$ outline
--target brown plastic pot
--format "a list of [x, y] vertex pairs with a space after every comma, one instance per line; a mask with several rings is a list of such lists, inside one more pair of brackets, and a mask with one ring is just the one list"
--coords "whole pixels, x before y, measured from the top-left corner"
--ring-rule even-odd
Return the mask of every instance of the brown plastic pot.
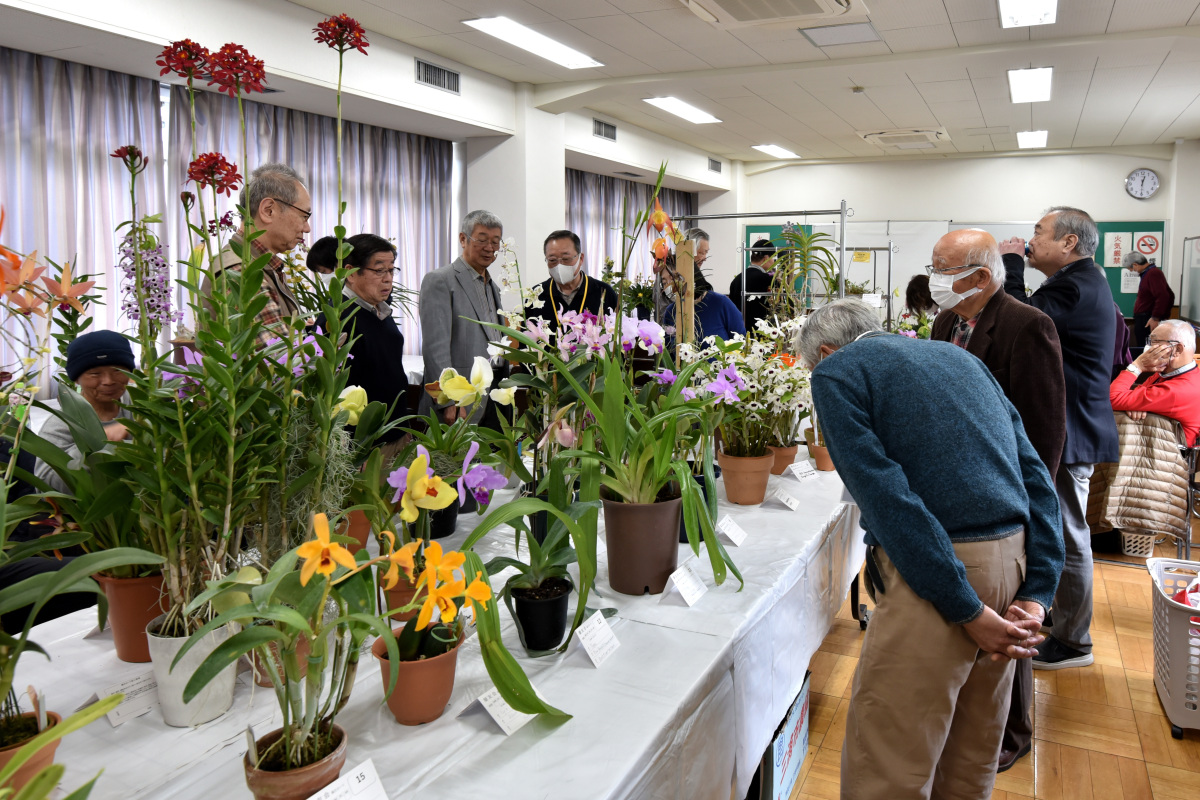
[[[416, 588], [402, 571], [395, 585], [390, 589], [385, 589], [385, 598], [388, 609], [400, 608], [412, 601], [417, 592]], [[417, 615], [419, 611], [419, 607], [406, 612], [396, 612], [390, 615], [392, 620], [405, 622]]]
[[780, 475], [784, 474], [789, 466], [794, 463], [796, 454], [798, 450], [798, 445], [794, 444], [787, 447], [772, 446], [770, 449], [772, 451], [774, 458], [773, 466], [770, 472], [774, 475]]
[[[387, 706], [399, 724], [413, 726], [434, 721], [443, 714], [453, 691], [458, 653], [461, 645], [461, 638], [459, 644], [449, 651], [438, 656], [412, 661], [400, 661], [397, 665], [397, 679], [394, 690], [386, 698]], [[372, 653], [380, 662], [383, 690], [387, 692], [390, 675], [390, 667], [384, 639], [376, 639], [372, 646]], [[397, 627], [393, 632], [397, 638], [403, 629]]]
[[771, 453], [758, 457], [734, 457], [718, 451], [717, 458], [722, 470], [722, 476], [728, 500], [732, 503], [743, 505], [757, 505], [764, 501], [767, 487], [776, 456]]
[[355, 540], [356, 545], [348, 545], [347, 549], [353, 554], [366, 547], [371, 531], [370, 523], [364, 512], [357, 510], [350, 512], [347, 516], [348, 524], [345, 534]]
[[[257, 800], [305, 800], [315, 794], [338, 778], [345, 762], [348, 738], [343, 728], [335, 724], [333, 730], [339, 741], [333, 752], [316, 763], [287, 771], [260, 770], [252, 764], [248, 753], [242, 758], [247, 785]], [[262, 753], [282, 735], [282, 728], [273, 731], [258, 739], [256, 743], [258, 752]]]
[[639, 596], [645, 593], [658, 594], [662, 592], [668, 579], [678, 565], [678, 539], [682, 502], [681, 498], [646, 504], [617, 502], [607, 498], [607, 492], [602, 491], [607, 548], [610, 587], [621, 593]]
[[[54, 763], [55, 752], [61, 742], [60, 738], [44, 746], [19, 768], [8, 781], [3, 784], [0, 788], [10, 788], [17, 793], [42, 770]], [[4, 768], [20, 749], [31, 741], [28, 739], [0, 749], [0, 769]], [[56, 713], [47, 711], [47, 729], [54, 727], [61, 722], [61, 717]], [[30, 711], [19, 716], [32, 719], [35, 715]]]
[[117, 657], [124, 662], [143, 663], [150, 661], [146, 630], [148, 624], [167, 610], [163, 588], [163, 577], [159, 575], [139, 578], [111, 578], [101, 574], [94, 577], [104, 590], [109, 605], [108, 622], [112, 632]]

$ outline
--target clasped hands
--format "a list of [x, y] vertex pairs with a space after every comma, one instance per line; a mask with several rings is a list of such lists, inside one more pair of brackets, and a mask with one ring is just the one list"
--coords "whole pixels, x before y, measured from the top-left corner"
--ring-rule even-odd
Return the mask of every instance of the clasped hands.
[[1046, 612], [1041, 605], [1033, 601], [1017, 600], [1010, 604], [1003, 617], [987, 605], [981, 614], [963, 627], [980, 649], [991, 654], [991, 660], [1030, 658], [1036, 654], [1035, 647], [1046, 639], [1039, 631]]

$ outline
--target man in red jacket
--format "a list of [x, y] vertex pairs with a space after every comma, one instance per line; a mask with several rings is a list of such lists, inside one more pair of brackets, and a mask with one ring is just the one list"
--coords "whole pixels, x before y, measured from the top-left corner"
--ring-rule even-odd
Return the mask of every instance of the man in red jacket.
[[1135, 419], [1144, 418], [1146, 413], [1154, 413], [1179, 421], [1184, 429], [1188, 444], [1194, 444], [1200, 432], [1200, 373], [1195, 362], [1196, 334], [1190, 323], [1175, 319], [1167, 319], [1158, 324], [1148, 338], [1146, 348], [1140, 356], [1111, 383], [1110, 398], [1114, 410], [1126, 412]]
[[1174, 304], [1174, 293], [1170, 288], [1161, 269], [1147, 260], [1145, 256], [1135, 251], [1126, 254], [1122, 261], [1122, 267], [1140, 275], [1139, 286], [1134, 307], [1134, 317], [1133, 334], [1135, 347], [1144, 347], [1151, 331], [1163, 320], [1169, 318], [1171, 309]]

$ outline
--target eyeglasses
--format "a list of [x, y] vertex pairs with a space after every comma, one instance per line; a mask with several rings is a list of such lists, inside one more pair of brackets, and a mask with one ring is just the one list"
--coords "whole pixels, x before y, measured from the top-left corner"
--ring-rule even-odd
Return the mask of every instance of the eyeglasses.
[[390, 278], [393, 277], [398, 268], [386, 268], [382, 269], [378, 268], [361, 267], [361, 271], [370, 272], [380, 276], [386, 276]]
[[965, 264], [959, 266], [940, 268], [936, 268], [932, 265], [926, 265], [924, 269], [927, 275], [940, 274], [948, 274], [960, 270], [972, 268], [986, 268], [987, 264]]
[[500, 249], [502, 239], [498, 238], [489, 239], [485, 238], [469, 238], [469, 240], [479, 247], [485, 249], [489, 249], [496, 250]]
[[1178, 341], [1172, 340], [1157, 340], [1150, 337], [1147, 341], [1147, 345], [1167, 345], [1174, 346], [1182, 344]]
[[559, 265], [574, 266], [582, 254], [577, 254], [573, 256], [561, 259], [552, 256], [545, 259], [546, 263], [549, 267], [554, 267]]
[[303, 220], [306, 222], [311, 218], [312, 212], [300, 208], [279, 198], [271, 198], [276, 201], [295, 210], [303, 216]]

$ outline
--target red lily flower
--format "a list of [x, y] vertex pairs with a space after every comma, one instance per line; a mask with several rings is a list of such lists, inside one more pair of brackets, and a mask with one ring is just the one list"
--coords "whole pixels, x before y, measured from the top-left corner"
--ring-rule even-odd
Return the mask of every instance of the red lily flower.
[[122, 146], [109, 155], [112, 157], [121, 160], [129, 171], [133, 174], [137, 174], [144, 170], [148, 164], [149, 158], [143, 154], [139, 147], [133, 144]]
[[328, 17], [317, 25], [312, 31], [316, 34], [315, 41], [325, 44], [341, 53], [351, 49], [355, 49], [364, 54], [369, 43], [365, 35], [365, 29], [354, 19], [345, 14]]
[[218, 84], [220, 92], [228, 93], [230, 97], [236, 98], [239, 92], [263, 92], [263, 83], [265, 79], [265, 72], [263, 60], [254, 57], [241, 45], [228, 43], [215, 53], [210, 54], [209, 63], [211, 70], [211, 78], [208, 85]]
[[242, 179], [235, 165], [228, 162], [221, 153], [206, 153], [198, 156], [189, 166], [187, 175], [188, 179], [196, 182], [200, 188], [215, 187], [216, 191], [231, 196], [232, 192], [237, 189]]

